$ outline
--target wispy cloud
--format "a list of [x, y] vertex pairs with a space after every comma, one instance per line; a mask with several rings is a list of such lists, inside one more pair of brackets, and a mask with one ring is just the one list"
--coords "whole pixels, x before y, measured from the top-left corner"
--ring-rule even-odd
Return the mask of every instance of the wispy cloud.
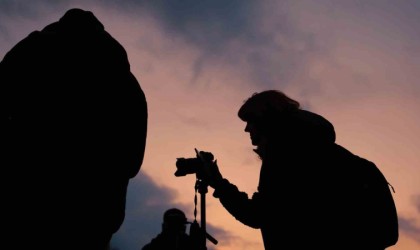
[[[406, 234], [410, 237], [416, 241], [420, 243], [420, 227], [419, 225], [420, 221], [419, 221], [415, 218], [409, 217], [411, 218], [401, 215], [399, 217], [399, 227], [401, 231], [402, 232]], [[412, 203], [419, 214], [420, 214], [420, 195], [418, 194], [417, 194], [412, 196]]]
[[399, 217], [399, 226], [402, 232], [404, 233], [416, 241], [420, 243], [420, 227], [416, 225], [416, 220], [412, 218]]

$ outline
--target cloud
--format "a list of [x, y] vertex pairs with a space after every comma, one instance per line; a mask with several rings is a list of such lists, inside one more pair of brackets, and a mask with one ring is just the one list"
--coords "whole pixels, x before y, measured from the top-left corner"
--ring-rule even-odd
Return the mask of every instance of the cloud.
[[413, 202], [418, 212], [420, 213], [420, 195], [414, 195], [413, 198]]
[[173, 202], [177, 195], [173, 189], [161, 187], [157, 186], [149, 176], [143, 171], [135, 178], [130, 181], [127, 193], [127, 198], [126, 217], [122, 226], [113, 238], [111, 246], [113, 248], [130, 250], [129, 249], [137, 250], [153, 238], [160, 230], [160, 226], [162, 222], [162, 217], [164, 212], [171, 207], [177, 207], [186, 212], [189, 210], [182, 204], [177, 204]]
[[259, 7], [258, 2], [252, 1], [231, 0], [227, 2], [222, 0], [206, 0], [202, 1], [188, 0], [179, 1], [161, 0], [150, 1], [146, 0], [108, 0], [103, 2], [119, 10], [140, 16], [146, 13], [151, 14], [169, 36], [179, 36], [193, 44], [210, 49], [222, 48], [225, 41], [240, 36], [245, 33], [253, 33], [256, 29], [255, 22], [259, 17], [258, 13]]
[[[159, 186], [143, 171], [135, 178], [130, 181], [128, 189], [127, 199], [126, 216], [122, 226], [114, 236], [111, 242], [111, 249], [138, 250], [158, 234], [161, 230], [161, 226], [164, 211], [172, 207], [176, 207], [184, 211], [187, 216], [188, 220], [192, 222], [195, 218], [190, 218], [189, 214], [194, 214], [189, 205], [182, 204], [175, 201], [178, 195], [175, 190], [167, 187]], [[235, 237], [228, 232], [222, 229], [207, 223], [206, 226], [207, 232], [217, 240], [227, 244]], [[209, 241], [209, 250], [213, 249], [211, 245], [214, 244]]]
[[310, 79], [302, 77], [315, 56], [326, 56], [330, 47], [326, 44], [322, 34], [318, 34], [298, 27], [295, 21], [292, 2], [286, 1], [279, 3], [275, 1], [269, 1], [261, 3], [250, 1], [229, 1], [229, 5], [223, 1], [136, 1], [137, 7], [144, 13], [151, 14], [162, 29], [165, 36], [177, 41], [180, 39], [190, 46], [199, 50], [191, 68], [193, 73], [191, 79], [191, 83], [197, 83], [201, 81], [210, 81], [205, 72], [217, 72], [224, 69], [230, 69], [241, 74], [248, 84], [259, 86], [259, 88], [284, 88], [294, 82], [304, 79], [307, 89], [317, 90], [316, 84]]
[[[100, 6], [113, 9], [121, 15], [129, 15], [133, 18], [143, 18], [147, 15], [153, 17], [168, 38], [181, 39], [186, 43], [200, 50], [192, 67], [193, 74], [191, 78], [192, 84], [200, 81], [203, 74], [222, 65], [226, 68], [231, 68], [241, 73], [248, 83], [263, 88], [285, 88], [294, 83], [302, 87], [302, 94], [311, 94], [329, 90], [321, 87], [326, 80], [311, 76], [315, 68], [323, 66], [322, 74], [335, 72], [343, 78], [351, 79], [351, 87], [359, 83], [359, 91], [348, 92], [348, 88], [342, 88], [345, 94], [369, 92], [373, 89], [370, 74], [355, 67], [356, 62], [336, 60], [342, 54], [332, 53], [339, 46], [351, 46], [358, 50], [356, 54], [360, 63], [365, 60], [368, 68], [371, 64], [370, 60], [378, 55], [374, 54], [368, 61], [363, 54], [357, 54], [362, 51], [368, 52], [375, 47], [386, 49], [392, 54], [401, 44], [401, 53], [420, 53], [419, 47], [411, 42], [419, 38], [417, 24], [420, 19], [417, 13], [420, 8], [419, 1], [405, 1], [397, 4], [393, 1], [348, 2], [344, 1], [300, 1], [266, 1], [262, 2], [234, 0], [230, 1], [214, 0], [197, 1], [191, 0], [178, 1], [162, 0], [149, 1], [145, 0], [127, 0], [85, 1], [73, 0], [51, 1], [40, 1], [6, 0], [1, 2], [0, 16], [17, 16], [33, 19], [40, 18], [47, 12], [68, 6]], [[334, 82], [336, 89], [348, 84], [348, 82]], [[8, 32], [6, 28], [0, 26], [0, 31], [7, 36]], [[339, 36], [347, 40], [347, 45], [338, 40]], [[349, 51], [344, 57], [350, 57], [353, 52]], [[398, 42], [392, 38], [399, 36]], [[411, 60], [416, 65], [414, 56]]]
[[319, 52], [320, 45], [313, 34], [299, 30], [291, 20], [290, 3], [285, 1], [280, 4], [275, 1], [260, 2], [235, 0], [227, 2], [219, 0], [213, 1], [166, 1], [162, 0], [152, 1], [127, 1], [105, 1], [108, 5], [133, 16], [133, 18], [152, 17], [168, 39], [179, 42], [181, 40], [191, 48], [196, 48], [198, 52], [191, 68], [193, 72], [191, 79], [192, 83], [200, 82], [205, 72], [216, 72], [222, 69], [231, 69], [242, 74], [249, 83], [267, 88], [286, 86], [297, 76], [306, 64], [307, 59], [312, 53]]
[[416, 220], [414, 219], [403, 217], [401, 216], [399, 219], [399, 226], [401, 231], [419, 243], [420, 243], [420, 227], [418, 226], [416, 226]]
[[47, 12], [50, 13], [61, 8], [70, 8], [71, 4], [78, 1], [66, 0], [56, 0], [58, 1], [50, 0], [35, 1], [15, 0], [2, 0], [0, 3], [0, 10], [1, 16], [5, 16], [9, 17], [30, 19], [34, 20], [42, 18]]
[[[413, 218], [409, 218], [405, 216], [399, 216], [399, 226], [401, 231], [416, 241], [420, 243], [420, 226], [416, 223], [420, 222]], [[420, 214], [420, 195], [418, 194], [412, 196], [412, 202], [415, 207], [416, 211]]]
[[183, 1], [145, 1], [147, 7], [153, 11], [157, 18], [163, 25], [165, 31], [171, 34], [176, 33], [182, 36], [190, 42], [209, 49], [219, 49], [224, 45], [219, 41], [226, 41], [245, 33], [252, 27], [256, 18], [255, 12], [258, 8], [258, 3], [251, 1], [234, 0], [227, 2], [222, 0], [204, 1], [187, 0]]

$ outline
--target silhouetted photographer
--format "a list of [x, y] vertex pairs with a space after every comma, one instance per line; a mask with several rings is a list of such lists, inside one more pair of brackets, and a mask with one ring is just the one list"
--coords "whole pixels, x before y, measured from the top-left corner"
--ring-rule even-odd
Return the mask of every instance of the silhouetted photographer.
[[181, 167], [181, 174], [196, 173], [199, 178], [214, 189], [213, 196], [219, 199], [223, 206], [238, 220], [247, 226], [261, 230], [265, 250], [294, 249], [352, 250], [356, 249], [369, 250], [382, 250], [395, 244], [398, 239], [398, 221], [395, 205], [387, 181], [375, 164], [352, 153], [335, 142], [336, 137], [333, 125], [321, 115], [301, 109], [299, 103], [279, 91], [270, 90], [253, 94], [238, 110], [238, 117], [246, 123], [245, 132], [249, 132], [252, 145], [257, 146], [254, 150], [262, 161], [258, 189], [251, 198], [222, 176], [216, 161], [210, 152], [199, 151], [196, 158], [177, 159], [177, 168], [179, 163], [189, 167]]
[[163, 216], [162, 231], [154, 238], [147, 245], [143, 246], [142, 250], [195, 250], [194, 245], [193, 239], [186, 232], [188, 222], [184, 212], [179, 209], [175, 208], [170, 209], [166, 210]]

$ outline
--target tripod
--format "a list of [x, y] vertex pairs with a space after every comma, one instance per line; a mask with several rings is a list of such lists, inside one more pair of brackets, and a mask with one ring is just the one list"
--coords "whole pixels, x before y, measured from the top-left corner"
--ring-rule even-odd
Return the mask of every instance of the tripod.
[[[191, 225], [190, 231], [190, 235], [196, 239], [197, 250], [207, 250], [206, 243], [206, 239], [207, 239], [216, 245], [219, 242], [213, 237], [207, 233], [206, 228], [206, 194], [208, 191], [208, 184], [201, 179], [197, 178], [195, 185], [195, 193], [194, 202], [195, 206], [194, 211], [194, 221]], [[200, 193], [200, 213], [201, 225], [199, 225], [196, 219], [197, 213], [197, 192]]]

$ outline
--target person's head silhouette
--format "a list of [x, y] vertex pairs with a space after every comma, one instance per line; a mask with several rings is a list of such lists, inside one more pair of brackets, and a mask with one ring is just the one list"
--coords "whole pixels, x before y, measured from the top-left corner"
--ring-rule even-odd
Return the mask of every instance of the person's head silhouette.
[[2, 156], [3, 176], [15, 181], [9, 183], [2, 198], [3, 213], [2, 224], [7, 231], [5, 237], [17, 249], [25, 249], [37, 244], [44, 249], [81, 249], [102, 250], [108, 247], [111, 238], [124, 222], [127, 188], [130, 180], [138, 174], [143, 163], [146, 144], [148, 114], [146, 96], [130, 68], [127, 53], [122, 45], [105, 30], [101, 22], [89, 11], [71, 9], [59, 20], [31, 33], [8, 52], [0, 63], [0, 101], [2, 109], [1, 117], [7, 126], [2, 130], [1, 143], [6, 152]]
[[275, 90], [267, 90], [258, 93], [254, 93], [251, 97], [248, 98], [240, 108], [238, 112], [238, 116], [245, 122], [252, 121], [261, 121], [268, 118], [272, 116], [277, 116], [283, 113], [290, 111], [298, 110], [300, 107], [300, 103], [292, 99], [282, 92]]
[[171, 208], [166, 210], [163, 215], [162, 230], [159, 234], [148, 243], [143, 246], [142, 250], [159, 250], [164, 249], [191, 250], [195, 249], [193, 240], [186, 232], [186, 225], [189, 224], [186, 217], [184, 212], [177, 208]]
[[170, 233], [174, 233], [178, 232], [181, 233], [185, 233], [186, 229], [187, 219], [184, 212], [179, 209], [175, 208], [171, 208], [171, 209], [166, 210], [163, 216], [162, 231], [165, 232]]
[[246, 122], [245, 132], [249, 132], [252, 145], [257, 146], [255, 150], [261, 157], [265, 147], [270, 139], [283, 132], [290, 133], [290, 126], [286, 126], [291, 122], [290, 116], [292, 113], [297, 112], [300, 108], [300, 103], [292, 99], [282, 92], [275, 90], [269, 90], [258, 93], [255, 93], [245, 101], [238, 111], [238, 117], [242, 120]]

